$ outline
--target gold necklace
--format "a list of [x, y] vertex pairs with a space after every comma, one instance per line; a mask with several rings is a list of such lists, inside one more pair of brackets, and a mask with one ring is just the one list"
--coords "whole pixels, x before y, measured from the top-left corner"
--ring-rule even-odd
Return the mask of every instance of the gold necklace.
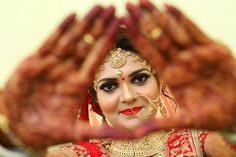
[[167, 142], [170, 132], [160, 131], [148, 135], [138, 139], [132, 140], [116, 140], [112, 139], [110, 143], [106, 145], [107, 150], [114, 155], [121, 157], [121, 156], [126, 157], [137, 157], [152, 156], [154, 155], [160, 157], [165, 156], [165, 150]]

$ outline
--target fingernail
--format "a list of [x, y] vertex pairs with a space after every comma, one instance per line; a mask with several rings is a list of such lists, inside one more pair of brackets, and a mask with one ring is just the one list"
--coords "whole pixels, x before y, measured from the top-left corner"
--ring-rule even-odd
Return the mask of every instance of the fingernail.
[[107, 35], [104, 35], [110, 37], [108, 38], [113, 38], [114, 36], [114, 34], [115, 36], [117, 31], [118, 33], [118, 27], [120, 23], [120, 19], [116, 18], [114, 18], [111, 22], [109, 26], [109, 28], [105, 34]]
[[175, 7], [169, 4], [164, 4], [167, 10], [173, 14], [174, 14], [176, 18], [180, 18], [182, 15], [181, 11], [179, 10]]
[[147, 0], [141, 0], [140, 2], [140, 6], [145, 8], [151, 11], [152, 10], [156, 8], [154, 5]]
[[106, 23], [114, 16], [115, 8], [112, 6], [111, 6], [108, 8], [102, 13], [101, 17], [102, 21], [103, 19], [105, 24]]
[[89, 21], [91, 21], [96, 17], [100, 14], [99, 13], [104, 9], [99, 5], [96, 6], [83, 18]]
[[130, 3], [127, 3], [127, 6], [126, 6], [128, 10], [135, 20], [138, 20], [142, 15], [142, 13], [139, 9], [139, 8]]
[[71, 23], [73, 23], [76, 17], [76, 15], [77, 14], [73, 13], [71, 14], [65, 18], [65, 20], [59, 25], [59, 29], [63, 32], [67, 30]]
[[138, 35], [138, 31], [134, 24], [134, 23], [131, 17], [129, 16], [124, 18], [123, 17], [123, 21], [126, 26], [127, 26], [127, 29], [130, 35], [134, 36], [134, 37]]

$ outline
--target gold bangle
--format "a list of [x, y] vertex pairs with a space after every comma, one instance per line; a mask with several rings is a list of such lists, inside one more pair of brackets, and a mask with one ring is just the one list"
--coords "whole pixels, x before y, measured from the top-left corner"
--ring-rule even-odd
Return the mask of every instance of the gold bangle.
[[227, 131], [223, 131], [219, 132], [221, 135], [228, 143], [236, 146], [236, 130], [235, 132], [236, 128], [231, 129], [233, 130]]
[[17, 147], [24, 147], [24, 145], [14, 134], [11, 130], [9, 126], [9, 121], [6, 115], [2, 114], [0, 114], [0, 129], [7, 137], [12, 144]]
[[23, 142], [21, 142], [19, 138], [15, 136], [13, 132], [10, 128], [9, 125], [9, 121], [6, 115], [0, 113], [0, 129], [6, 136], [13, 145], [18, 149], [23, 151], [25, 151], [23, 152], [27, 154], [27, 156], [40, 156], [44, 154], [45, 152], [45, 150], [35, 150], [30, 147], [23, 144]]
[[6, 116], [2, 114], [0, 114], [0, 130], [5, 134], [6, 134], [10, 131], [9, 126], [9, 122]]

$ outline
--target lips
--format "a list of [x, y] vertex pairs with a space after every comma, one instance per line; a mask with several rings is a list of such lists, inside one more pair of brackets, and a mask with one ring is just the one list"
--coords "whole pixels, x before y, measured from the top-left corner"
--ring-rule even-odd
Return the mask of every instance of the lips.
[[131, 108], [120, 111], [120, 113], [127, 116], [131, 116], [136, 114], [141, 111], [142, 107], [132, 107], [134, 108], [129, 109]]

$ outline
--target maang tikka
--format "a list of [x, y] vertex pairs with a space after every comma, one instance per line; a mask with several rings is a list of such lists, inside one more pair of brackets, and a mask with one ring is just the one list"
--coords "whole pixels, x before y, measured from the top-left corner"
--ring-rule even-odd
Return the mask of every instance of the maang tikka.
[[114, 50], [113, 48], [105, 59], [103, 64], [98, 71], [95, 76], [95, 78], [93, 82], [94, 84], [93, 86], [96, 91], [97, 91], [98, 87], [98, 80], [100, 76], [100, 72], [103, 71], [104, 71], [104, 64], [108, 62], [109, 62], [112, 67], [113, 68], [117, 69], [117, 74], [120, 78], [121, 77], [123, 72], [122, 72], [120, 68], [125, 65], [127, 57], [130, 56], [131, 56], [134, 62], [134, 63], [139, 62], [140, 62], [142, 66], [146, 69], [151, 72], [152, 70], [150, 65], [143, 59], [136, 54], [130, 51], [123, 50], [122, 48], [115, 48]]

